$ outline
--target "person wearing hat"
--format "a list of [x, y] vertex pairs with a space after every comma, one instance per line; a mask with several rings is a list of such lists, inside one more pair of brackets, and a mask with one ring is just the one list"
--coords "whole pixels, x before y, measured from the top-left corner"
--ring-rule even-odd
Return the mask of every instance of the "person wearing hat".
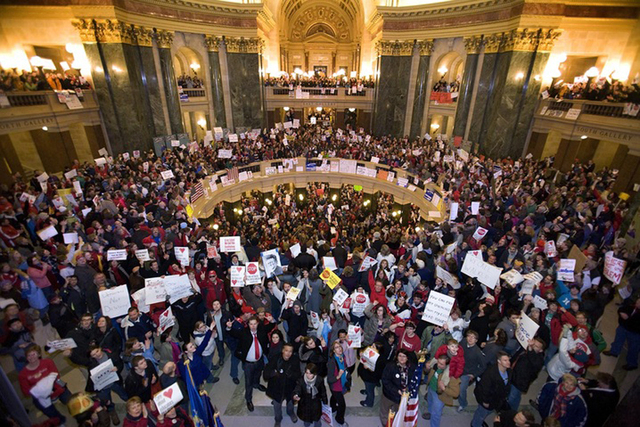
[[[99, 399], [93, 399], [88, 393], [80, 392], [72, 395], [67, 403], [67, 407], [70, 415], [74, 418], [79, 426], [109, 427], [111, 424], [111, 420], [108, 413], [103, 406], [101, 406]], [[117, 423], [113, 423], [117, 426], [120, 422], [119, 418]]]

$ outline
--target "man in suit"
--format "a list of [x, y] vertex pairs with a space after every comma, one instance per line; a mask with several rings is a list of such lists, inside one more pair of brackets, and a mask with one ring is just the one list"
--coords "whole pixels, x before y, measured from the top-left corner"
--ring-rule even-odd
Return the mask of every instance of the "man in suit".
[[228, 334], [238, 339], [238, 344], [236, 352], [236, 356], [243, 361], [243, 366], [245, 381], [245, 398], [248, 410], [252, 412], [254, 410], [254, 406], [252, 402], [253, 387], [263, 392], [267, 389], [259, 383], [264, 367], [264, 358], [265, 354], [268, 350], [268, 333], [272, 328], [259, 321], [255, 316], [249, 319], [247, 326], [241, 329], [232, 329], [233, 319], [226, 322], [226, 330]]

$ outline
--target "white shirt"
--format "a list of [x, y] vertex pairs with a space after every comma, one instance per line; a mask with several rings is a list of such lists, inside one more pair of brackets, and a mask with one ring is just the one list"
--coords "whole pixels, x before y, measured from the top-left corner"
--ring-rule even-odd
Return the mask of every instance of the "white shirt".
[[[255, 347], [256, 341], [255, 337], [257, 337], [257, 332], [255, 333], [251, 333], [252, 335], [252, 344], [246, 357], [246, 361], [249, 362], [256, 362], [259, 360], [256, 360], [255, 355]], [[258, 344], [260, 351], [260, 355], [263, 356], [264, 354], [261, 346], [258, 340]]]

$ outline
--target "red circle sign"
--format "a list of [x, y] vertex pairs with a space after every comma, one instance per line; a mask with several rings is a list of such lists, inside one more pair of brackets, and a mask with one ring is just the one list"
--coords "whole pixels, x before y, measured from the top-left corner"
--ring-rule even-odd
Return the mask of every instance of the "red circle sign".
[[252, 275], [257, 273], [257, 268], [256, 264], [250, 263], [252, 264], [248, 264], [247, 268], [247, 272]]

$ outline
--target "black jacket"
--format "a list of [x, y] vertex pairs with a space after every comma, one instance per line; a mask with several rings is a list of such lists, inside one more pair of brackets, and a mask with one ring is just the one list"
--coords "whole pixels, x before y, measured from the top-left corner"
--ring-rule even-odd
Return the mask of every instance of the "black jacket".
[[[226, 330], [227, 334], [239, 340], [235, 354], [240, 360], [245, 361], [248, 353], [253, 343], [253, 336], [248, 326], [246, 326], [242, 329], [236, 329]], [[262, 352], [263, 355], [268, 352], [268, 346], [269, 342], [268, 333], [272, 328], [272, 326], [268, 326], [262, 323], [258, 323], [257, 333], [257, 337], [263, 351]]]
[[[152, 399], [151, 392], [152, 380], [155, 375], [157, 381], [158, 379], [154, 365], [151, 361], [147, 361], [147, 368], [145, 372], [145, 376], [143, 377], [139, 375], [132, 369], [125, 380], [125, 390], [128, 396], [139, 396], [144, 404]], [[146, 387], [144, 383], [144, 378], [148, 379]]]
[[[114, 366], [117, 370], [119, 379], [120, 384], [122, 380], [121, 374], [124, 366], [122, 359], [119, 354], [114, 354], [107, 350], [103, 350], [103, 352], [112, 362]], [[86, 386], [86, 391], [91, 392], [95, 391], [94, 385], [90, 376]], [[90, 370], [95, 368], [100, 365], [97, 360], [91, 358], [88, 368]]]
[[300, 366], [300, 362], [297, 355], [293, 354], [287, 361], [280, 355], [271, 359], [264, 370], [263, 375], [264, 380], [268, 382], [266, 394], [275, 401], [280, 403], [285, 400], [291, 400], [294, 390], [298, 381], [301, 377]]
[[603, 426], [610, 415], [612, 414], [616, 407], [620, 398], [619, 392], [617, 389], [613, 390], [598, 388], [598, 384], [596, 380], [592, 380], [587, 383], [587, 389], [582, 391], [581, 393], [587, 405], [588, 415], [587, 422], [585, 427], [598, 427]]
[[464, 375], [472, 375], [477, 378], [483, 373], [486, 367], [486, 362], [484, 354], [478, 345], [474, 345], [473, 347], [468, 347], [466, 340], [463, 340], [460, 345], [460, 348], [462, 348], [464, 353], [464, 360], [465, 362], [463, 372]]
[[505, 384], [499, 372], [498, 364], [489, 367], [479, 380], [475, 388], [474, 394], [479, 404], [488, 404], [487, 409], [499, 411], [505, 407], [507, 398], [509, 394], [512, 376], [511, 369], [507, 370], [508, 376], [507, 384]]
[[388, 363], [383, 372], [382, 377], [383, 395], [395, 403], [399, 403], [401, 399], [400, 391], [407, 388], [410, 382], [412, 376], [416, 367], [409, 364], [405, 383], [403, 388], [401, 373], [400, 375], [400, 366], [394, 361]]
[[307, 315], [305, 311], [301, 309], [299, 315], [294, 314], [294, 307], [286, 309], [282, 312], [281, 317], [282, 319], [287, 321], [288, 325], [288, 336], [290, 341], [294, 341], [296, 337], [306, 336], [308, 327], [308, 320]]
[[87, 367], [90, 363], [89, 348], [91, 344], [97, 343], [97, 329], [94, 325], [90, 329], [86, 330], [79, 326], [69, 332], [66, 338], [72, 338], [78, 347], [72, 349], [70, 359], [73, 363]]
[[98, 345], [104, 350], [108, 350], [119, 357], [122, 351], [122, 337], [112, 325], [108, 325], [106, 330], [103, 334], [98, 328], [96, 333], [97, 341]]
[[544, 364], [544, 352], [538, 353], [532, 350], [525, 350], [523, 349], [514, 355], [512, 366], [512, 384], [523, 393], [527, 392], [529, 387], [537, 377]]

